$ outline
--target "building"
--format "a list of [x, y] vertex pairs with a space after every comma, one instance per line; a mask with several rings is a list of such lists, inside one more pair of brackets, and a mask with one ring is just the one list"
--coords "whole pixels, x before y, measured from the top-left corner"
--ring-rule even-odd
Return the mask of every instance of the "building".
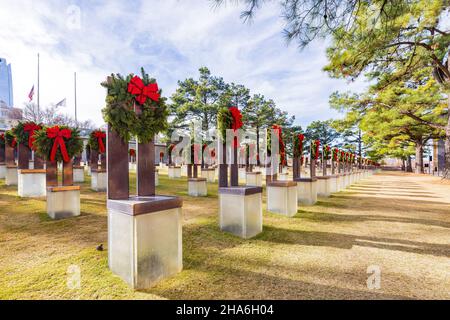
[[11, 64], [7, 64], [7, 63], [6, 59], [2, 58], [0, 58], [0, 102], [3, 102], [6, 106], [11, 107], [15, 106], [14, 105], [13, 98], [13, 90], [12, 79]]
[[22, 119], [22, 109], [14, 108], [7, 106], [4, 102], [0, 101], [0, 132], [3, 132], [10, 129], [18, 124], [18, 121]]

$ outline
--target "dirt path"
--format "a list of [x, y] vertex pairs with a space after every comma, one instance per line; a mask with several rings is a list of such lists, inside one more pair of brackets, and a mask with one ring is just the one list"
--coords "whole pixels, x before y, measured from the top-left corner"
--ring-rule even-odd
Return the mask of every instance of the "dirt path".
[[[158, 193], [176, 194], [184, 197], [183, 257], [184, 269], [182, 273], [144, 292], [134, 292], [108, 270], [107, 263], [107, 226], [104, 194], [89, 192], [88, 181], [82, 188], [82, 217], [60, 221], [46, 219], [44, 199], [31, 200], [16, 198], [16, 189], [0, 184], [0, 299], [51, 298], [76, 299], [303, 299], [415, 299], [450, 299], [450, 184], [444, 183], [438, 178], [387, 172], [374, 176], [328, 198], [321, 198], [315, 207], [299, 207], [298, 215], [291, 219], [264, 212], [264, 232], [252, 240], [243, 240], [221, 232], [218, 227], [217, 208], [217, 185], [208, 185], [210, 197], [201, 199], [186, 197], [186, 180], [169, 180], [161, 175]], [[81, 273], [81, 287], [73, 290], [67, 287], [68, 267], [79, 266]], [[99, 243], [105, 244], [105, 251], [101, 252], [94, 250]]]

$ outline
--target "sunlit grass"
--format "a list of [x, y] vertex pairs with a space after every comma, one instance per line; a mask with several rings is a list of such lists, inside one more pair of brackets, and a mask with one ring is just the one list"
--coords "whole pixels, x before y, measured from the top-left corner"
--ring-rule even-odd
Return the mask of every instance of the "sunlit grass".
[[[264, 232], [253, 239], [246, 240], [221, 232], [218, 225], [218, 213], [217, 184], [208, 184], [208, 197], [196, 198], [187, 196], [187, 178], [169, 180], [165, 174], [160, 174], [160, 185], [157, 189], [157, 194], [176, 195], [183, 198], [183, 272], [163, 281], [154, 287], [141, 292], [133, 291], [108, 269], [106, 194], [90, 191], [90, 178], [82, 185], [80, 217], [58, 221], [48, 219], [44, 199], [22, 199], [17, 196], [17, 187], [7, 187], [0, 180], [0, 299], [247, 299], [340, 298], [391, 298], [434, 297], [448, 298], [448, 278], [444, 277], [448, 265], [449, 247], [442, 244], [450, 240], [445, 228], [449, 223], [448, 204], [435, 202], [426, 205], [427, 210], [434, 213], [423, 213], [424, 204], [411, 198], [387, 202], [383, 199], [370, 198], [362, 191], [350, 190], [319, 201], [317, 205], [310, 207], [299, 207], [299, 213], [292, 219], [266, 212], [265, 191], [263, 200], [264, 216]], [[375, 263], [382, 264], [384, 272], [384, 285], [381, 290], [371, 291], [366, 288], [367, 266]], [[68, 267], [77, 265], [81, 271], [81, 288], [68, 289]], [[394, 180], [391, 189], [396, 191], [404, 182], [406, 187], [412, 183], [385, 177]], [[136, 177], [130, 174], [130, 192], [134, 194]], [[361, 184], [369, 187], [377, 185], [377, 181], [368, 181]], [[96, 251], [98, 244], [103, 244], [105, 251]], [[420, 278], [420, 287], [415, 281]]]

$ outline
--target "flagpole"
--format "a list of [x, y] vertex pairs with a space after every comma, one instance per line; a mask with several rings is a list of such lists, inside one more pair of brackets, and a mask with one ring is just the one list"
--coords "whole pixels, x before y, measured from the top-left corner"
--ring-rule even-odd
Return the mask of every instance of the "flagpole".
[[78, 128], [77, 113], [77, 75], [75, 71], [74, 73], [74, 97], [75, 105], [74, 103], [75, 109], [75, 123]]
[[39, 118], [40, 110], [40, 57], [38, 52], [37, 56], [38, 60], [37, 67], [37, 112]]

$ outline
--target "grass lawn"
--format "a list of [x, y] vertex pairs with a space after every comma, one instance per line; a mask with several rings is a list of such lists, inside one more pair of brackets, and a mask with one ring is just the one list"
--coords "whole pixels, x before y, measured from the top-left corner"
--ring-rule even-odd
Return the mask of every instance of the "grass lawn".
[[[81, 217], [52, 222], [46, 215], [45, 199], [24, 199], [17, 197], [17, 187], [7, 187], [0, 181], [0, 299], [253, 299], [309, 299], [450, 298], [450, 232], [450, 185], [442, 184], [438, 178], [392, 173], [384, 173], [373, 177], [327, 199], [321, 199], [316, 206], [299, 208], [296, 218], [287, 218], [267, 213], [264, 206], [264, 232], [251, 240], [245, 240], [220, 232], [218, 225], [217, 184], [208, 184], [209, 197], [203, 198], [187, 197], [187, 179], [170, 180], [164, 175], [160, 175], [159, 194], [178, 195], [184, 198], [183, 255], [184, 271], [146, 291], [133, 291], [124, 282], [109, 271], [107, 264], [107, 231], [106, 194], [91, 191], [89, 178], [81, 187]], [[373, 291], [367, 288], [367, 268], [372, 265], [379, 266], [382, 272], [381, 288]], [[81, 289], [69, 289], [67, 285], [68, 271], [73, 264], [81, 269]], [[106, 249], [102, 252], [95, 250], [102, 243]]]

